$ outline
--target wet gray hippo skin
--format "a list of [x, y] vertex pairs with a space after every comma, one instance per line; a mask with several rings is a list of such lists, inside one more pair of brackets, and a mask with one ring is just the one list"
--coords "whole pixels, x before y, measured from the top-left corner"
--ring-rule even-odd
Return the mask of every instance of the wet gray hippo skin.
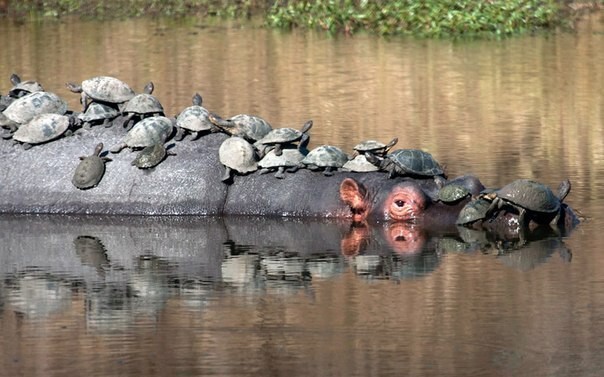
[[[175, 153], [153, 169], [140, 170], [130, 164], [136, 155], [126, 150], [118, 154], [108, 154], [112, 161], [106, 163], [106, 173], [97, 187], [82, 191], [72, 185], [71, 180], [81, 156], [89, 155], [99, 142], [103, 142], [107, 150], [119, 143], [126, 132], [118, 127], [96, 127], [78, 134], [25, 150], [6, 141], [0, 141], [0, 213], [39, 213], [137, 215], [247, 215], [351, 218], [355, 221], [406, 220], [412, 219], [425, 225], [452, 225], [464, 202], [452, 206], [431, 200], [437, 189], [433, 179], [418, 180], [407, 178], [388, 179], [385, 173], [339, 173], [327, 178], [322, 173], [300, 170], [279, 181], [271, 174], [254, 173], [244, 176], [236, 176], [232, 185], [224, 185], [220, 179], [224, 171], [218, 160], [218, 147], [228, 137], [221, 133], [206, 135], [197, 140], [178, 142], [171, 150]], [[466, 177], [475, 187], [483, 187], [474, 177]]]

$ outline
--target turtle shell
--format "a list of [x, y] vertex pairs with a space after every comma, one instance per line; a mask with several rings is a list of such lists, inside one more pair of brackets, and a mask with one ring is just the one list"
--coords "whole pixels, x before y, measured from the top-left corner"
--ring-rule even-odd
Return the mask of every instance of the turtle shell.
[[348, 161], [348, 157], [345, 152], [341, 149], [337, 147], [329, 145], [322, 145], [310, 151], [306, 157], [302, 161], [302, 163], [308, 166], [315, 166], [320, 168], [325, 167], [329, 167], [340, 168]]
[[176, 125], [181, 128], [196, 132], [200, 131], [204, 131], [212, 129], [213, 125], [209, 119], [209, 114], [208, 110], [201, 106], [194, 105], [184, 109], [176, 118]]
[[116, 117], [120, 114], [118, 110], [113, 106], [106, 104], [98, 102], [91, 102], [85, 112], [78, 114], [78, 119], [84, 122], [89, 122], [100, 121], [106, 119], [111, 119]]
[[146, 169], [151, 168], [156, 166], [166, 157], [167, 153], [166, 149], [163, 143], [156, 143], [146, 147], [141, 150], [136, 157], [131, 164], [141, 169]]
[[94, 100], [112, 103], [122, 103], [131, 99], [135, 96], [135, 92], [124, 82], [116, 78], [107, 76], [98, 76], [83, 81], [81, 86], [84, 93]]
[[36, 115], [48, 113], [60, 114], [61, 115], [66, 113], [68, 104], [57, 95], [51, 92], [34, 92], [17, 99], [6, 108], [3, 113], [7, 118], [17, 123], [22, 124], [26, 123], [33, 119]]
[[480, 198], [471, 201], [466, 204], [461, 210], [455, 223], [459, 225], [464, 225], [473, 223], [480, 220], [484, 219], [491, 204], [491, 202], [485, 199]]
[[386, 158], [397, 165], [398, 168], [405, 174], [420, 176], [437, 176], [444, 175], [444, 172], [442, 168], [430, 153], [421, 150], [413, 149], [399, 149], [387, 155]]
[[274, 150], [269, 151], [258, 163], [259, 167], [268, 169], [272, 168], [285, 167], [290, 167], [299, 166], [300, 162], [304, 159], [304, 155], [296, 148], [289, 148], [282, 150], [282, 154], [278, 156], [275, 154]]
[[256, 160], [256, 156], [255, 151], [252, 145], [244, 139], [236, 136], [232, 136], [224, 141], [219, 148], [219, 158], [221, 163], [226, 166], [241, 173], [249, 173], [257, 170], [258, 166]]
[[373, 164], [369, 162], [364, 154], [360, 154], [348, 161], [341, 168], [346, 171], [359, 172], [364, 172], [377, 171], [380, 169]]
[[24, 143], [33, 144], [40, 144], [54, 139], [62, 135], [69, 127], [70, 123], [70, 119], [68, 116], [57, 114], [40, 114], [35, 117], [29, 122], [20, 126], [12, 136], [14, 140]]
[[143, 119], [143, 120], [135, 124], [133, 128], [127, 134], [123, 141], [129, 148], [142, 148], [159, 143], [164, 143], [171, 134], [173, 130], [172, 122], [169, 118], [162, 116], [156, 116]]
[[553, 213], [559, 210], [560, 206], [560, 200], [552, 191], [548, 186], [532, 180], [526, 179], [519, 179], [503, 187], [495, 192], [497, 197], [531, 211], [549, 213]]
[[238, 136], [250, 141], [253, 142], [257, 141], [263, 138], [273, 130], [270, 124], [265, 120], [257, 116], [245, 114], [238, 114], [226, 120], [218, 120], [213, 123], [222, 128], [224, 131], [233, 136]]
[[156, 97], [151, 94], [142, 93], [136, 95], [127, 102], [123, 109], [123, 112], [129, 114], [149, 114], [164, 113], [164, 109], [160, 102]]
[[398, 138], [394, 138], [387, 144], [374, 140], [366, 140], [354, 146], [353, 149], [359, 153], [370, 152], [377, 155], [381, 155], [385, 153], [398, 142]]
[[73, 185], [80, 189], [88, 189], [97, 186], [104, 174], [105, 170], [105, 164], [103, 159], [99, 156], [103, 148], [103, 144], [99, 143], [96, 147], [94, 153], [89, 156], [80, 158], [81, 160], [76, 169], [72, 181]]
[[25, 95], [35, 92], [39, 92], [44, 91], [42, 85], [35, 81], [29, 80], [25, 81], [21, 81], [20, 77], [16, 74], [12, 74], [10, 79], [13, 86], [8, 93], [9, 96], [15, 98], [19, 98]]
[[465, 187], [458, 184], [453, 183], [443, 186], [438, 192], [438, 199], [443, 202], [448, 203], [454, 203], [463, 199], [467, 197], [471, 194], [469, 190]]

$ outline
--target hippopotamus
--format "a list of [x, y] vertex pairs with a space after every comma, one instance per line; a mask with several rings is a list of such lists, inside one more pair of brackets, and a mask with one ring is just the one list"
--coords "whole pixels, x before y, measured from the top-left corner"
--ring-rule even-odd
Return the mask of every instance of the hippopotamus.
[[[479, 179], [469, 174], [448, 180], [465, 187], [471, 195], [455, 203], [445, 203], [438, 200], [439, 181], [430, 177], [422, 178], [401, 177], [389, 178], [388, 174], [380, 172], [338, 172], [329, 177], [303, 168], [278, 180], [271, 174], [253, 173], [235, 176], [230, 186], [220, 181], [225, 169], [219, 162], [218, 150], [222, 142], [230, 136], [220, 133], [213, 133], [196, 140], [184, 140], [169, 146], [176, 156], [166, 159], [153, 169], [141, 170], [131, 165], [136, 154], [124, 152], [112, 155], [99, 184], [91, 189], [81, 190], [72, 185], [72, 178], [80, 161], [79, 157], [86, 154], [101, 142], [108, 147], [119, 144], [126, 132], [117, 128], [96, 127], [89, 130], [81, 129], [73, 136], [65, 137], [25, 150], [7, 141], [0, 141], [0, 213], [98, 214], [103, 215], [243, 215], [257, 216], [333, 218], [346, 219], [353, 223], [409, 223], [428, 231], [456, 233], [455, 221], [462, 207], [485, 188]], [[482, 222], [481, 227], [488, 230], [508, 231], [513, 228], [515, 214], [499, 211], [491, 220]], [[572, 229], [575, 223], [571, 207], [563, 206], [566, 216], [562, 216], [559, 225], [566, 230]]]
[[[207, 135], [197, 140], [178, 142], [172, 149], [176, 155], [165, 160], [154, 169], [140, 170], [130, 164], [136, 155], [125, 152], [111, 156], [102, 179], [96, 187], [82, 191], [72, 185], [71, 181], [81, 155], [85, 155], [100, 142], [109, 147], [119, 143], [126, 133], [122, 129], [97, 127], [90, 130], [81, 130], [73, 136], [65, 137], [25, 150], [7, 141], [0, 142], [0, 213], [39, 213], [133, 215], [244, 215], [348, 218], [355, 222], [410, 221], [432, 226], [452, 225], [464, 201], [451, 205], [433, 200], [438, 187], [433, 178], [421, 179], [401, 177], [390, 179], [387, 174], [379, 172], [366, 173], [340, 172], [329, 177], [322, 174], [303, 169], [278, 180], [271, 174], [252, 173], [235, 177], [232, 184], [226, 185], [220, 179], [224, 170], [218, 159], [218, 147], [229, 136], [219, 133]], [[458, 179], [474, 191], [483, 187], [476, 177], [466, 176]]]

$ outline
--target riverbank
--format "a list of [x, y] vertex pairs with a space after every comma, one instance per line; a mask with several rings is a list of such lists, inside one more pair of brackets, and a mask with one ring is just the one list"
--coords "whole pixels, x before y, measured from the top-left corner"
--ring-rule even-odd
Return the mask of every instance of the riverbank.
[[234, 1], [218, 0], [120, 0], [109, 2], [94, 0], [0, 0], [0, 16], [17, 20], [53, 18], [73, 16], [89, 19], [116, 19], [146, 16], [155, 17], [187, 17], [241, 19], [255, 17], [262, 18], [266, 27], [289, 29], [294, 28], [323, 29], [329, 32], [350, 34], [360, 31], [367, 31], [381, 35], [404, 34], [428, 37], [465, 36], [501, 36], [572, 26], [577, 17], [586, 12], [604, 8], [604, 0], [588, 1], [546, 0], [492, 0], [488, 2], [481, 0], [432, 0], [428, 1], [408, 0], [370, 1], [360, 0], [278, 0], [266, 2], [255, 0], [238, 0]]

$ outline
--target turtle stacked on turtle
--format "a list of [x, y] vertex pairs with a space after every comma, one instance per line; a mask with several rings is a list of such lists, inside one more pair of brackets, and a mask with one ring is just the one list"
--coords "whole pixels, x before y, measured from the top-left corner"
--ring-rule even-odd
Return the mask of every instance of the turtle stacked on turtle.
[[122, 113], [124, 116], [123, 124], [126, 129], [129, 130], [138, 122], [148, 117], [155, 116], [164, 116], [164, 109], [157, 97], [153, 96], [154, 86], [153, 82], [148, 82], [145, 86], [143, 91], [144, 92], [136, 95], [126, 102], [122, 109]]

